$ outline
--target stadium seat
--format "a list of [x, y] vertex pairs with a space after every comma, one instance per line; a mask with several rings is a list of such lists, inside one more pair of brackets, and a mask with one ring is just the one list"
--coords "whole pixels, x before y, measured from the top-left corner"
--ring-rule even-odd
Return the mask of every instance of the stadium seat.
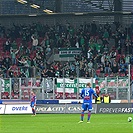
[[9, 92], [4, 92], [2, 95], [2, 99], [9, 99]]
[[40, 80], [36, 80], [36, 86], [39, 87], [40, 85]]
[[71, 93], [71, 97], [72, 99], [76, 99], [77, 97], [78, 96], [74, 93]]
[[24, 99], [27, 100], [29, 100], [30, 96], [29, 98], [29, 95], [24, 95]]
[[14, 98], [14, 94], [15, 96], [14, 92], [11, 92], [11, 97]]
[[121, 77], [125, 77], [125, 73], [123, 73], [119, 72], [119, 76]]
[[65, 99], [70, 99], [71, 97], [70, 93], [66, 92], [65, 95]]
[[105, 74], [104, 76], [107, 77], [110, 75], [106, 73]]
[[23, 93], [27, 93], [28, 95], [29, 92], [26, 88], [25, 90], [24, 88]]
[[114, 74], [112, 73], [108, 76], [110, 77], [114, 77]]
[[19, 97], [20, 96], [15, 94], [14, 97], [14, 99], [18, 99]]

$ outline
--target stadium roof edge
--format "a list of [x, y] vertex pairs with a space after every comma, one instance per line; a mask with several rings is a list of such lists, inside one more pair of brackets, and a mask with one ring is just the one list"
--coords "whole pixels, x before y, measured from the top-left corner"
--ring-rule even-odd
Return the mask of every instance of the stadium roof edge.
[[[128, 11], [130, 12], [121, 12], [117, 11], [113, 12], [108, 11], [110, 12], [80, 12], [74, 13], [76, 12], [66, 13], [56, 13], [42, 14], [37, 14], [36, 13], [32, 14], [20, 14], [14, 15], [16, 14], [12, 15], [10, 14], [2, 15], [1, 13], [0, 17], [25, 17], [36, 16], [34, 17], [41, 16], [52, 16], [63, 15], [67, 15], [65, 16], [70, 15], [72, 16], [73, 15], [77, 15], [77, 16], [82, 15], [86, 16], [84, 15], [93, 16], [101, 16], [99, 15], [104, 16], [111, 15], [109, 16], [122, 15], [133, 15], [133, 12]], [[34, 15], [34, 14], [36, 14], [36, 15]]]

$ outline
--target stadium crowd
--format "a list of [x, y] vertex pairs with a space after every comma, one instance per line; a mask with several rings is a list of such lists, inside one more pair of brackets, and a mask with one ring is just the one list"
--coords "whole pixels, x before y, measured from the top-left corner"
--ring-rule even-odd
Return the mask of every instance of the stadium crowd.
[[[0, 51], [1, 49], [0, 58], [0, 77], [6, 78], [13, 77], [36, 77], [36, 70], [39, 76], [44, 77], [74, 77], [78, 75], [80, 77], [86, 77], [86, 78], [94, 76], [97, 78], [100, 76], [115, 76], [119, 74], [121, 76], [126, 76], [128, 72], [128, 64], [133, 64], [133, 23], [125, 27], [118, 22], [111, 24], [108, 23], [104, 24], [98, 24], [94, 21], [91, 23], [85, 23], [77, 27], [67, 22], [65, 25], [57, 23], [57, 24], [52, 26], [46, 25], [39, 23], [34, 23], [27, 25], [14, 25], [10, 28], [5, 27], [0, 24]], [[55, 62], [49, 63], [49, 59], [55, 49], [62, 48], [67, 48], [73, 47], [82, 48], [82, 55], [76, 56], [74, 62]]]

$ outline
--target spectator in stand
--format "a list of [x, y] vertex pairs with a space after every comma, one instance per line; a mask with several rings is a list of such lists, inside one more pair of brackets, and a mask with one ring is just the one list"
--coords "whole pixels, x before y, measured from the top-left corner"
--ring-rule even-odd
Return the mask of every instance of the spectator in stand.
[[47, 75], [48, 69], [44, 69], [41, 74], [41, 77], [46, 78], [48, 77], [48, 73]]
[[91, 59], [89, 63], [88, 61], [88, 68], [93, 69], [93, 63]]
[[116, 57], [116, 51], [114, 50], [113, 49], [110, 53], [110, 57], [111, 65], [113, 63]]
[[[126, 58], [125, 59], [125, 64], [130, 63], [127, 54], [132, 54], [132, 49], [133, 51], [132, 44], [133, 46], [132, 32], [130, 35], [130, 29], [128, 33], [127, 32], [127, 28], [122, 28], [121, 24], [116, 22], [112, 24], [106, 23], [105, 25], [101, 25], [100, 23], [99, 27], [94, 21], [90, 24], [85, 23], [75, 28], [71, 25], [68, 21], [66, 25], [60, 24], [59, 23], [54, 26], [42, 25], [39, 23], [35, 23], [28, 25], [12, 25], [14, 26], [8, 29], [6, 27], [2, 26], [1, 25], [2, 30], [0, 37], [12, 38], [9, 40], [8, 38], [7, 41], [7, 46], [4, 44], [6, 48], [3, 49], [8, 52], [10, 50], [11, 52], [11, 58], [12, 64], [14, 64], [18, 65], [16, 61], [17, 53], [17, 44], [22, 44], [23, 48], [19, 50], [20, 55], [18, 56], [22, 57], [26, 55], [30, 55], [31, 61], [31, 66], [34, 66], [34, 69], [38, 67], [44, 69], [42, 65], [43, 62], [46, 68], [50, 69], [51, 65], [46, 62], [46, 58], [44, 53], [48, 54], [47, 57], [49, 57], [49, 50], [51, 54], [53, 48], [64, 47], [72, 47], [76, 45], [77, 48], [82, 48], [83, 55], [81, 56], [85, 58], [84, 60], [79, 58], [79, 60], [80, 76], [84, 76], [85, 72], [89, 72], [89, 76], [90, 75], [90, 71], [86, 69], [88, 69], [88, 63], [89, 63], [91, 59], [93, 63], [92, 69], [97, 69], [100, 65], [101, 71], [102, 73], [104, 69], [103, 63], [104, 65], [105, 63], [105, 57], [109, 56], [108, 60], [111, 64], [111, 69], [113, 64], [116, 57], [116, 53], [114, 51], [110, 52], [109, 50], [111, 46], [110, 42], [109, 42], [111, 38], [115, 39], [115, 43], [112, 45], [116, 45], [114, 50], [118, 50], [119, 55], [123, 52], [123, 47], [127, 53], [124, 53]], [[6, 63], [3, 65], [7, 68], [10, 68], [11, 64], [10, 63]], [[30, 45], [29, 41], [32, 39], [32, 50], [30, 50]], [[69, 77], [71, 74], [70, 69], [70, 65], [69, 67], [69, 71], [67, 70]], [[122, 59], [124, 62], [124, 58], [122, 54], [119, 63], [120, 63]], [[58, 68], [66, 70], [65, 69], [66, 66], [62, 66]], [[13, 40], [13, 45], [11, 49], [10, 49], [10, 45]], [[105, 52], [109, 53], [111, 54], [109, 55], [105, 55], [104, 52]], [[84, 64], [86, 64], [85, 59], [89, 59], [87, 60], [87, 65]], [[131, 59], [130, 58], [131, 62], [133, 65], [132, 57]], [[62, 75], [62, 71], [60, 71], [60, 75]], [[42, 41], [40, 45], [39, 41]], [[74, 64], [76, 69], [77, 69], [76, 65]], [[109, 27], [114, 27], [113, 29]], [[43, 41], [42, 40], [43, 37]]]
[[67, 66], [64, 70], [65, 71], [61, 73], [64, 73], [64, 77], [67, 78], [71, 77], [70, 76], [70, 70]]
[[91, 24], [91, 32], [92, 36], [95, 36], [97, 31], [97, 26], [94, 20]]
[[10, 51], [12, 63], [12, 65], [17, 63], [16, 60], [16, 55], [19, 51], [18, 49], [17, 51], [12, 49]]
[[48, 45], [45, 51], [46, 55], [46, 59], [47, 58], [51, 55], [52, 51], [50, 47], [50, 45]]
[[14, 64], [14, 65], [11, 66], [8, 70], [8, 77], [12, 78], [16, 75], [20, 76], [19, 75], [19, 70], [18, 66]]
[[124, 46], [126, 41], [126, 35], [123, 30], [122, 30], [120, 34], [120, 42], [122, 46]]
[[118, 66], [120, 66], [119, 71], [120, 73], [124, 73], [126, 76], [127, 68], [127, 64], [124, 63], [124, 61], [121, 61], [120, 65]]
[[75, 75], [75, 72], [76, 68], [74, 63], [70, 63], [70, 75], [73, 76]]
[[46, 43], [45, 45], [46, 38], [44, 37], [40, 44], [40, 45], [44, 50], [46, 47]]
[[88, 71], [86, 71], [84, 77], [86, 78], [90, 78], [91, 76]]
[[55, 71], [55, 77], [60, 78], [61, 76], [61, 72], [58, 66], [57, 69]]
[[130, 64], [131, 55], [127, 54], [125, 58], [125, 62], [127, 65]]
[[17, 44], [15, 40], [11, 43], [11, 47], [13, 50], [17, 50]]
[[7, 72], [6, 74], [7, 70], [6, 67], [4, 65], [0, 65], [0, 71], [1, 75], [5, 78], [7, 77]]
[[99, 53], [92, 59], [93, 65], [94, 63], [93, 68], [96, 69], [99, 63], [100, 64], [101, 64], [101, 60], [102, 54]]
[[91, 48], [88, 48], [87, 57], [87, 61], [89, 62], [91, 60], [92, 56]]
[[78, 49], [79, 47], [79, 42], [77, 38], [76, 40], [76, 44], [75, 45]]
[[11, 44], [10, 39], [7, 39], [4, 45], [4, 51], [7, 52], [5, 51], [10, 52]]
[[47, 73], [48, 77], [55, 77], [55, 73], [53, 69], [54, 68], [52, 68], [48, 70]]
[[118, 73], [118, 63], [114, 60], [111, 66], [112, 74], [116, 77]]
[[125, 62], [125, 57], [124, 59], [125, 55], [121, 55], [118, 61], [119, 65], [121, 62]]
[[106, 56], [104, 52], [103, 55], [101, 57], [101, 63], [104, 64], [105, 62], [105, 58]]
[[131, 54], [132, 53], [132, 49], [131, 40], [129, 39], [127, 39], [125, 43], [125, 54]]
[[103, 78], [105, 71], [104, 64], [101, 63], [100, 65], [99, 63], [97, 68], [100, 69], [100, 76], [102, 76]]
[[133, 56], [132, 54], [130, 61], [133, 66]]
[[2, 62], [2, 64], [6, 67], [7, 71], [10, 67], [12, 63], [10, 58], [9, 57], [5, 57]]
[[111, 65], [111, 64], [108, 59], [105, 58], [105, 62], [104, 67], [105, 69], [104, 70], [105, 74], [111, 75], [110, 74], [111, 67], [110, 69]]
[[103, 48], [102, 42], [103, 43], [101, 39], [98, 37], [96, 39], [96, 44], [95, 45], [97, 52], [97, 53], [101, 53], [101, 49]]
[[32, 51], [35, 51], [37, 46], [38, 46], [38, 41], [37, 36], [33, 35], [31, 36], [32, 42]]
[[3, 72], [1, 68], [0, 69], [0, 78], [3, 78]]

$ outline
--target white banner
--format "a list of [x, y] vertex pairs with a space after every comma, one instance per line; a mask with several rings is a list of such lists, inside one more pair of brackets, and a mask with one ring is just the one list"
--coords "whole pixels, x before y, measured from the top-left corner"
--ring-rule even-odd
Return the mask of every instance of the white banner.
[[19, 104], [17, 105], [6, 105], [5, 115], [6, 114], [28, 114], [32, 113], [32, 108], [31, 110], [30, 104]]
[[0, 105], [0, 114], [4, 114], [5, 109], [5, 105]]

